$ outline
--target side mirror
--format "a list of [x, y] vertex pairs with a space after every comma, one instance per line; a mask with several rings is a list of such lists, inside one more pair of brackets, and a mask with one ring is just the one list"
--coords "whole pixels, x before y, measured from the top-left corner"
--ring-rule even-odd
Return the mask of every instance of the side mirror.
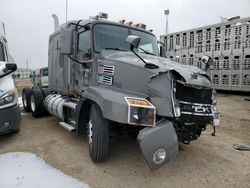
[[138, 47], [141, 39], [140, 37], [133, 35], [129, 35], [126, 40], [130, 45], [130, 50], [134, 51], [133, 50], [133, 49]]
[[73, 29], [71, 28], [61, 28], [60, 31], [60, 48], [61, 54], [68, 55], [73, 53]]
[[157, 44], [161, 45], [160, 46], [160, 56], [162, 57], [166, 57], [166, 48], [163, 42], [159, 41], [157, 41]]
[[160, 56], [162, 57], [166, 57], [166, 48], [164, 46], [160, 46]]
[[213, 63], [213, 59], [210, 57], [206, 55], [201, 58], [201, 62], [205, 64], [205, 69], [203, 70], [207, 71], [209, 69], [210, 65], [214, 64]]
[[10, 74], [15, 71], [16, 71], [17, 67], [18, 66], [14, 63], [6, 63], [5, 65], [5, 69], [3, 70], [3, 74], [0, 75], [0, 78], [6, 77], [5, 76]]
[[17, 67], [18, 66], [14, 63], [6, 63], [5, 67], [6, 65], [6, 71], [11, 71], [12, 72], [16, 71]]

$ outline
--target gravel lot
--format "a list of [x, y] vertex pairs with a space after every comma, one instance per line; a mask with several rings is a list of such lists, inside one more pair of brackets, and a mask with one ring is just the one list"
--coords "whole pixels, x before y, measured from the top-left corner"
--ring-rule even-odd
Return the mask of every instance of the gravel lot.
[[35, 119], [29, 114], [24, 113], [22, 117], [21, 131], [17, 134], [5, 135], [0, 137], [0, 153], [15, 151], [25, 151], [34, 153], [41, 157], [50, 165], [62, 171], [66, 174], [85, 182], [92, 187], [155, 187], [240, 187], [249, 187], [250, 183], [250, 152], [235, 151], [232, 144], [239, 143], [245, 144], [250, 146], [250, 101], [243, 100], [248, 96], [220, 94], [218, 98], [219, 106], [219, 110], [221, 113], [221, 124], [217, 131], [216, 137], [211, 137], [212, 129], [210, 126], [208, 128], [197, 141], [193, 141], [190, 145], [181, 145], [181, 151], [177, 157], [159, 170], [154, 172], [150, 172], [137, 144], [135, 139], [126, 139], [114, 140], [111, 144], [111, 149], [110, 156], [107, 162], [95, 164], [91, 162], [88, 152], [88, 145], [86, 139], [66, 131], [58, 125], [58, 121], [53, 117], [47, 117]]

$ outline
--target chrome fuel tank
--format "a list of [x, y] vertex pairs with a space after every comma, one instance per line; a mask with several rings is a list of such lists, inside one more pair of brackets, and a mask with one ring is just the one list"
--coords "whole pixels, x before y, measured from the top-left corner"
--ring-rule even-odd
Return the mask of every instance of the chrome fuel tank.
[[63, 106], [64, 104], [70, 100], [70, 98], [61, 96], [62, 95], [56, 94], [52, 94], [47, 96], [44, 102], [45, 107], [50, 114], [55, 116], [59, 118], [64, 121]]

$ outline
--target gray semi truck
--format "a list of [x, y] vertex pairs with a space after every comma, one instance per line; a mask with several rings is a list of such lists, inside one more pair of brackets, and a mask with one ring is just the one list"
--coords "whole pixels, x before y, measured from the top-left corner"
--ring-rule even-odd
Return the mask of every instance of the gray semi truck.
[[38, 117], [48, 113], [60, 119], [59, 125], [72, 132], [79, 134], [87, 135], [89, 146], [89, 153], [93, 162], [101, 162], [106, 160], [108, 156], [111, 136], [122, 130], [136, 137], [142, 152], [151, 170], [156, 170], [175, 156], [178, 152], [178, 142], [188, 143], [198, 138], [205, 129], [208, 124], [217, 125], [219, 120], [216, 104], [216, 94], [211, 85], [211, 80], [207, 73], [208, 68], [212, 60], [206, 56], [202, 59], [204, 66], [203, 70], [193, 66], [177, 64], [164, 57], [164, 47], [159, 48], [157, 39], [153, 33], [146, 30], [145, 24], [136, 24], [121, 22], [117, 23], [104, 19], [108, 14], [100, 14], [94, 18], [83, 20], [70, 21], [60, 26], [55, 22], [55, 32], [49, 38], [48, 68], [49, 68], [48, 88], [25, 88], [22, 95], [25, 96], [24, 107], [27, 111], [31, 111], [34, 117]]

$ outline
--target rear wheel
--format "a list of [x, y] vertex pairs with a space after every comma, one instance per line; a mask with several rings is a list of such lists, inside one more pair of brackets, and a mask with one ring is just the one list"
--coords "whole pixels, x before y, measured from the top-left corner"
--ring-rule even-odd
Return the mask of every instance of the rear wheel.
[[28, 88], [23, 88], [22, 93], [22, 101], [24, 109], [26, 112], [30, 112], [31, 110], [30, 98], [31, 98], [32, 89]]
[[102, 113], [100, 109], [97, 104], [92, 104], [91, 108], [89, 121], [88, 128], [88, 132], [89, 150], [90, 156], [93, 162], [101, 162], [106, 160], [108, 155], [109, 147], [109, 121], [103, 117]]
[[33, 89], [32, 92], [31, 96], [30, 101], [32, 116], [35, 117], [39, 117], [43, 115], [44, 115], [45, 111], [44, 104], [44, 98], [40, 89]]

